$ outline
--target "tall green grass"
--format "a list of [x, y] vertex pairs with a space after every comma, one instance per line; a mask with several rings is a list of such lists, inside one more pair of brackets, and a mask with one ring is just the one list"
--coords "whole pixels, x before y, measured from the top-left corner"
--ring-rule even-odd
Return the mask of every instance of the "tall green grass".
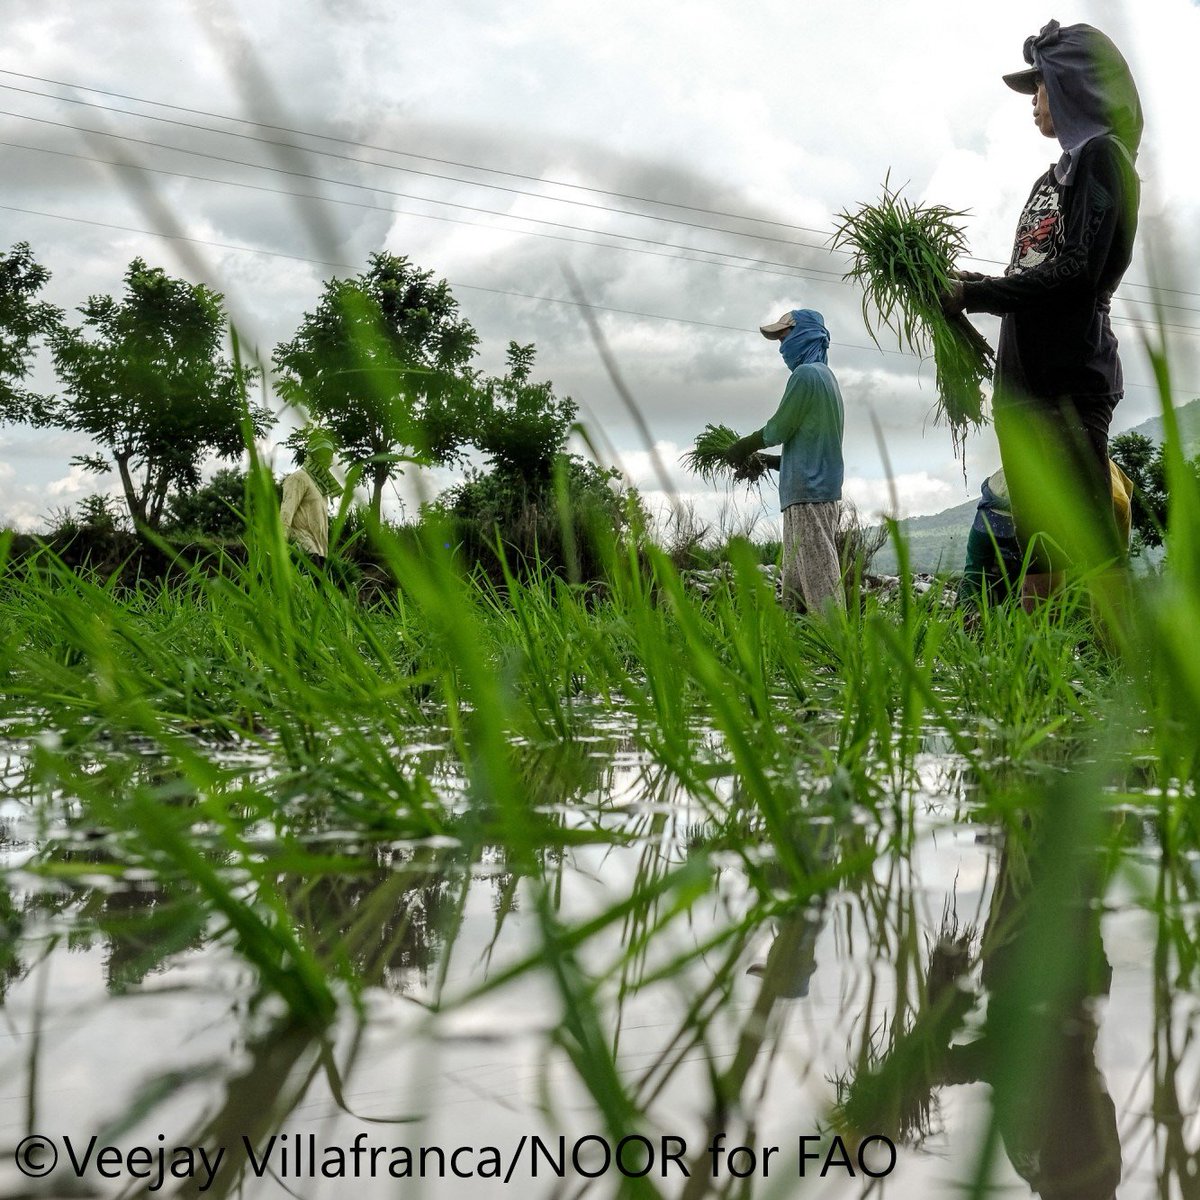
[[[228, 1142], [281, 1127], [319, 1071], [343, 1104], [327, 1038], [339, 1017], [365, 1014], [363, 997], [397, 962], [421, 967], [430, 1020], [533, 977], [548, 979], [561, 1017], [551, 1039], [610, 1134], [653, 1128], [672, 1085], [685, 1078], [693, 1117], [711, 1131], [740, 1119], [753, 1135], [755, 1102], [773, 1069], [794, 981], [830, 911], [847, 907], [854, 949], [872, 968], [828, 1127], [921, 1140], [938, 1092], [972, 1078], [989, 1082], [995, 1101], [965, 1194], [981, 1196], [1022, 1114], [1073, 1082], [1054, 1046], [1067, 1021], [1084, 1065], [1094, 1050], [1095, 943], [1101, 913], [1115, 879], [1153, 916], [1150, 1129], [1160, 1193], [1194, 1191], [1196, 1152], [1185, 1125], [1195, 1090], [1181, 998], [1198, 980], [1195, 792], [1200, 738], [1200, 491], [1182, 463], [1167, 354], [1149, 345], [1166, 421], [1172, 501], [1164, 578], [1119, 590], [1076, 580], [1053, 607], [986, 607], [975, 624], [913, 587], [900, 540], [901, 586], [894, 602], [854, 587], [846, 619], [797, 621], [777, 605], [748, 546], [732, 544], [730, 578], [703, 597], [636, 527], [583, 550], [562, 477], [556, 490], [565, 572], [507, 562], [501, 538], [491, 578], [462, 569], [434, 523], [407, 537], [368, 521], [364, 536], [396, 582], [394, 593], [362, 604], [339, 571], [302, 565], [287, 548], [268, 471], [252, 460], [245, 497], [246, 555], [203, 567], [180, 561], [171, 582], [74, 572], [48, 552], [15, 561], [0, 538], [0, 730], [17, 759], [5, 791], [37, 845], [20, 870], [0, 875], [0, 996], [51, 943], [35, 918], [78, 904], [74, 935], [110, 931], [96, 879], [152, 881], [164, 903], [141, 927], [113, 985], [168, 967], [198, 945], [223, 945], [255, 979], [246, 1069], [229, 1076], [221, 1104], [194, 1138]], [[957, 432], [979, 420], [979, 344], [955, 342], [937, 307], [957, 237], [940, 210], [910, 245], [901, 226], [915, 212], [888, 193], [865, 240], [882, 249], [882, 271], [860, 259], [881, 317], [912, 345], [932, 323], [940, 389]], [[928, 919], [912, 869], [924, 805], [954, 828], [985, 828], [1001, 841], [988, 909], [977, 922]], [[580, 918], [563, 907], [564, 855], [580, 845], [637, 849], [637, 870]], [[472, 867], [486, 856], [499, 865], [494, 936], [483, 963], [456, 975]], [[621, 1058], [627, 1004], [662, 987], [672, 991], [675, 1017], [655, 1053], [632, 1070]], [[654, 815], [620, 820], [596, 760], [619, 748], [638, 757]], [[749, 1006], [735, 1005], [751, 945], [769, 929], [776, 933]], [[187, 1083], [168, 1071], [132, 1103], [130, 1125]], [[500, 952], [505, 925], [523, 905], [532, 915], [533, 941], [513, 956]], [[662, 812], [685, 801], [703, 816], [681, 852]], [[306, 206], [301, 214], [323, 258], [335, 259], [336, 240]], [[183, 233], [161, 199], [144, 188], [137, 198], [168, 233]], [[262, 65], [236, 48], [259, 98], [272, 92]], [[47, 887], [22, 909], [11, 897], [27, 876]], [[1143, 823], [1156, 853], [1148, 863], [1129, 852]], [[923, 772], [935, 758], [949, 781], [934, 797]], [[1049, 505], [1072, 504], [1050, 478], [1042, 482]], [[735, 904], [721, 890], [733, 872], [745, 885]], [[1067, 1108], [1096, 1081], [1077, 1072]], [[597, 579], [581, 578], [587, 557], [602, 564]]]
[[[253, 972], [256, 1003], [296, 1062], [375, 985], [419, 928], [431, 1013], [468, 1004], [534, 974], [550, 980], [562, 1017], [553, 1039], [611, 1135], [654, 1126], [656, 1104], [697, 1055], [710, 1067], [700, 1111], [710, 1131], [746, 1109], [778, 1032], [796, 955], [836, 897], [859, 897], [868, 942], [892, 967], [889, 1022], [857, 1032], [830, 1127], [919, 1138], [935, 1093], [970, 1075], [990, 1082], [996, 1103], [971, 1186], [981, 1196], [1028, 1091], [1058, 1082], [1048, 1027], [1029, 1013], [1075, 1013], [1088, 994], [1079, 911], [1099, 906], [1126, 862], [1120, 826], [1104, 814], [1150, 787], [1162, 859], [1154, 886], [1137, 892], [1160, 929], [1154, 965], [1159, 1023], [1169, 1025], [1173, 983], [1193, 978], [1198, 955], [1181, 912], [1195, 891], [1179, 865], [1200, 850], [1193, 800], [1200, 740], [1200, 663], [1193, 640], [1200, 616], [1200, 496], [1180, 457], [1166, 359], [1153, 351], [1167, 421], [1173, 502], [1164, 579], [1111, 589], [1082, 577], [1046, 607], [986, 606], [976, 622], [946, 607], [940, 587], [918, 592], [905, 565], [894, 601], [853, 586], [847, 617], [799, 620], [778, 605], [749, 544], [730, 543], [728, 577], [703, 596], [639, 528], [599, 542], [600, 578], [507, 561], [501, 540], [491, 575], [464, 570], [435, 521], [403, 535], [368, 520], [364, 533], [396, 587], [363, 603], [345, 572], [302, 562], [286, 545], [268, 472], [254, 462], [246, 480], [246, 554], [202, 566], [180, 560], [169, 582], [72, 571], [47, 550], [15, 561], [0, 544], [0, 717], [22, 764], [8, 794], [38, 831], [38, 852], [22, 871], [79, 890], [93, 873], [145, 872], [173, 897], [170, 914], [131, 970], [159, 969], [199, 942], [221, 943]], [[931, 754], [958, 776], [948, 819], [1003, 832], [1002, 871], [984, 927], [945, 925], [928, 944], [909, 875]], [[534, 914], [535, 946], [451, 987], [470, 864], [494, 852], [510, 876], [496, 914], [496, 936], [521, 904]], [[703, 817], [685, 855], [663, 850], [665, 818], [622, 823], [597, 795], [596, 730], [624, 739], [661, 795], [686, 799]], [[583, 844], [640, 846], [636, 874], [581, 921], [562, 912], [563, 854]], [[620, 1063], [623, 1009], [631, 999], [660, 986], [677, 992], [679, 1019], [653, 1060], [632, 1074]], [[728, 1010], [751, 941], [768, 926], [780, 931], [750, 1011], [733, 1018]], [[24, 922], [10, 901], [0, 900], [0, 977], [13, 975]], [[730, 861], [746, 884], [741, 903], [706, 921]], [[982, 1044], [956, 1053], [969, 1011], [988, 1004]], [[1157, 1045], [1156, 1086], [1168, 1096], [1179, 1069], [1170, 1046]], [[1168, 1137], [1161, 1172], [1183, 1178], [1186, 1147]], [[1005, 982], [992, 977], [1001, 958], [1016, 965]]]

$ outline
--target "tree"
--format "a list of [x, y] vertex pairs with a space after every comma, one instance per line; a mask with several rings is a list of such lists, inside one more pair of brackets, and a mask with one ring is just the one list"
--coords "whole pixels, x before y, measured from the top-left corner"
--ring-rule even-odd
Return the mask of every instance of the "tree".
[[471, 441], [489, 461], [490, 472], [471, 472], [465, 481], [443, 494], [426, 512], [450, 520], [450, 534], [466, 559], [502, 577], [495, 546], [498, 538], [508, 565], [522, 570], [536, 565], [566, 572], [576, 578], [599, 578], [606, 547], [639, 507], [636, 496], [613, 488], [620, 475], [565, 452], [577, 409], [572, 399], [555, 397], [552, 384], [529, 382], [535, 354], [534, 346], [509, 342], [505, 375], [476, 382], [480, 402]]
[[328, 281], [316, 310], [306, 314], [294, 339], [277, 347], [274, 356], [280, 394], [330, 430], [346, 459], [361, 464], [372, 485], [371, 510], [379, 518], [384, 484], [401, 471], [403, 462], [447, 463], [459, 457], [480, 406], [469, 364], [479, 340], [473, 327], [458, 315], [458, 306], [445, 281], [434, 281], [432, 272], [419, 270], [404, 257], [379, 252], [371, 256], [367, 272], [354, 278]]
[[483, 402], [472, 441], [485, 455], [497, 474], [524, 481], [531, 490], [536, 490], [550, 481], [556, 459], [561, 455], [578, 409], [572, 399], [555, 397], [551, 383], [529, 383], [535, 353], [534, 346], [510, 342], [507, 351], [507, 374], [484, 381], [478, 389]]
[[1134, 486], [1131, 504], [1131, 521], [1135, 554], [1147, 546], [1154, 547], [1162, 544], [1167, 517], [1167, 499], [1162, 458], [1162, 447], [1144, 435], [1131, 431], [1112, 437], [1109, 442], [1109, 456], [1131, 480]]
[[50, 399], [31, 393], [22, 385], [29, 375], [37, 338], [51, 333], [61, 321], [62, 311], [45, 302], [36, 301], [35, 297], [51, 276], [49, 271], [34, 261], [29, 243], [16, 243], [8, 255], [0, 255], [0, 421], [40, 423], [45, 419]]
[[93, 296], [79, 309], [84, 319], [80, 329], [61, 328], [50, 339], [64, 392], [44, 423], [89, 434], [106, 453], [78, 457], [72, 461], [100, 474], [116, 468], [134, 525], [158, 529], [170, 489], [188, 491], [200, 485], [200, 462], [208, 452], [229, 460], [244, 450], [243, 420], [248, 418], [252, 433], [259, 437], [274, 421], [267, 409], [248, 404], [246, 372], [220, 353], [227, 326], [221, 296], [202, 285], [191, 284], [135, 258], [125, 274], [125, 293], [120, 301], [108, 296]]
[[164, 527], [170, 531], [186, 534], [225, 538], [238, 538], [245, 530], [245, 494], [247, 473], [239, 467], [225, 467], [217, 470], [209, 480], [192, 491], [174, 493], [168, 500], [164, 520]]
[[[1131, 505], [1133, 553], [1137, 554], [1147, 547], [1157, 547], [1163, 544], [1168, 518], [1169, 500], [1164, 446], [1139, 433], [1130, 431], [1109, 439], [1109, 456], [1133, 482], [1134, 490]], [[1200, 487], [1200, 459], [1193, 458], [1186, 463]]]

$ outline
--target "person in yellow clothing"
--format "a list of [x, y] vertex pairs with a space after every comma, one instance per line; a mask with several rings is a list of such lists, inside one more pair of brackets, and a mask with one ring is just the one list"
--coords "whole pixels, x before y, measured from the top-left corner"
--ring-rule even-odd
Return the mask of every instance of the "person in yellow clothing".
[[335, 449], [332, 439], [323, 430], [315, 429], [308, 436], [307, 443], [298, 455], [300, 467], [284, 479], [280, 516], [287, 538], [313, 558], [323, 562], [329, 552], [329, 500], [342, 495], [343, 489], [330, 472]]

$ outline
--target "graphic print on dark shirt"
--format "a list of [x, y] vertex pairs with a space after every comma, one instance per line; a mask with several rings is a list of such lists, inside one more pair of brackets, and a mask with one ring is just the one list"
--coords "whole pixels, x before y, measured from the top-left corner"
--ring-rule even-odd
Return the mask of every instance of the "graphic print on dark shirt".
[[1036, 187], [1021, 215], [1011, 261], [1005, 275], [1019, 274], [1057, 256], [1061, 250], [1063, 239], [1063, 227], [1059, 188], [1054, 185], [1047, 175]]

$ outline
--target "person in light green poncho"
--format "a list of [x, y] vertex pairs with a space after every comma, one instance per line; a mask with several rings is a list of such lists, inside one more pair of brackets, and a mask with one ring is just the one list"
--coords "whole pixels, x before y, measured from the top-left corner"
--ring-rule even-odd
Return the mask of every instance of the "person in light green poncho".
[[296, 455], [301, 468], [284, 478], [280, 517], [288, 538], [313, 558], [323, 561], [327, 557], [329, 549], [329, 519], [328, 500], [342, 495], [343, 489], [330, 471], [335, 451], [334, 441], [325, 431], [314, 427], [308, 433], [306, 440]]

